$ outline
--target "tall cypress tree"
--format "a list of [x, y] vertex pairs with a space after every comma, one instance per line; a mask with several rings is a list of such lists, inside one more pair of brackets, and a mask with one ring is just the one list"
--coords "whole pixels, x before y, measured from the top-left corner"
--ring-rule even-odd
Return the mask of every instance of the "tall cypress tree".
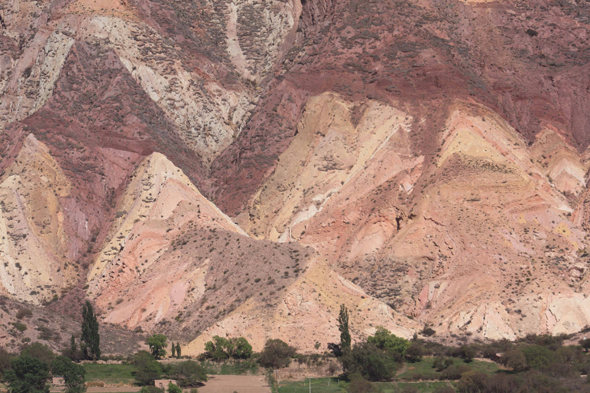
[[181, 349], [180, 344], [181, 343], [177, 342], [176, 347], [176, 354], [177, 358], [180, 358], [181, 356]]
[[91, 303], [86, 300], [82, 313], [83, 319], [82, 326], [81, 347], [85, 357], [88, 359], [99, 359], [101, 354], [100, 349], [100, 345], [99, 326], [96, 315], [94, 313]]
[[348, 312], [346, 306], [342, 303], [338, 320], [341, 342], [341, 350], [343, 351], [351, 349], [351, 336], [349, 330], [349, 321]]
[[172, 341], [171, 353], [171, 357], [176, 357], [176, 347], [174, 343]]

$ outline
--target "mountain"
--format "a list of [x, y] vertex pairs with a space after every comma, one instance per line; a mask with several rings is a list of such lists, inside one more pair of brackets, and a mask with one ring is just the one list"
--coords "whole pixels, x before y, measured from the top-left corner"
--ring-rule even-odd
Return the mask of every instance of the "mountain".
[[350, 308], [353, 336], [364, 337], [381, 325], [406, 338], [430, 325], [441, 339], [459, 336], [484, 339], [512, 339], [531, 333], [573, 333], [590, 324], [588, 233], [589, 204], [590, 84], [590, 10], [582, 1], [352, 0], [47, 0], [11, 0], [0, 5], [0, 295], [75, 318], [86, 297], [97, 306], [102, 322], [135, 331], [160, 332], [187, 344], [183, 353], [197, 354], [212, 335], [244, 335], [259, 350], [268, 338], [281, 338], [307, 352], [340, 338], [335, 322], [341, 303]]

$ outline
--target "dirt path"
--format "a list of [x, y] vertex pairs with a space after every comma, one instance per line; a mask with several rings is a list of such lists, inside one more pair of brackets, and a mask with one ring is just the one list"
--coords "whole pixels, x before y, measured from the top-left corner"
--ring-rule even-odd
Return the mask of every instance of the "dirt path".
[[264, 376], [243, 376], [221, 375], [216, 375], [210, 376], [208, 382], [202, 387], [198, 389], [199, 393], [231, 393], [235, 392], [240, 393], [271, 393], [271, 391]]
[[[198, 393], [272, 393], [268, 385], [264, 376], [248, 376], [226, 375], [210, 375], [206, 384], [202, 387], [198, 388]], [[128, 386], [120, 386], [118, 387], [87, 387], [87, 393], [132, 393], [139, 392], [140, 387]], [[51, 393], [61, 393], [65, 389], [52, 386]], [[184, 389], [184, 392], [189, 392], [191, 389]]]
[[[124, 386], [120, 387], [87, 387], [87, 393], [132, 393], [139, 392], [140, 387], [128, 386]], [[61, 393], [65, 390], [62, 388], [58, 388], [52, 387], [50, 391], [52, 393]]]

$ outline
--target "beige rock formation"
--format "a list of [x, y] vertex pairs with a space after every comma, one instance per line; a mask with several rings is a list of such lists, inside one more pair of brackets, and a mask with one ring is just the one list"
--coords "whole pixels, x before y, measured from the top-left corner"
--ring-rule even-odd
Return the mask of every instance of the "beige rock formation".
[[359, 109], [332, 94], [325, 94], [309, 101], [296, 138], [282, 156], [278, 167], [252, 200], [249, 215], [240, 217], [240, 223], [253, 236], [275, 240], [296, 240], [319, 251], [340, 274], [363, 287], [369, 294], [441, 332], [460, 334], [467, 332], [485, 339], [512, 338], [528, 333], [557, 333], [587, 322], [582, 306], [567, 306], [571, 311], [555, 314], [544, 312], [556, 304], [580, 304], [575, 291], [583, 291], [588, 261], [580, 257], [585, 247], [585, 232], [570, 219], [575, 207], [575, 196], [585, 187], [588, 162], [553, 130], [547, 128], [530, 147], [504, 120], [485, 108], [461, 104], [452, 108], [440, 141], [439, 153], [428, 162], [415, 155], [410, 141], [411, 129], [403, 112], [381, 104], [366, 102], [355, 127], [352, 119]]
[[[203, 229], [226, 231], [238, 234], [244, 234], [232, 221], [201, 195], [184, 174], [160, 153], [154, 153], [143, 161], [134, 174], [126, 192], [117, 206], [118, 212], [105, 242], [88, 274], [88, 294], [102, 307], [108, 311], [105, 317], [107, 321], [135, 327], [149, 315], [155, 313], [152, 323], [156, 323], [169, 314], [170, 302], [182, 302], [187, 295], [186, 291], [196, 284], [202, 292], [204, 267], [188, 270], [191, 266], [179, 262], [178, 266], [168, 266], [163, 263], [168, 252], [176, 248], [173, 241], [188, 228], [198, 227]], [[118, 305], [113, 312], [109, 305]], [[176, 264], [176, 254], [170, 263]], [[122, 306], [118, 299], [127, 300]]]
[[70, 242], [63, 225], [64, 213], [63, 200], [69, 196], [71, 185], [44, 145], [36, 140], [33, 135], [29, 135], [25, 140], [16, 160], [5, 172], [0, 179], [0, 292], [19, 300], [39, 304], [52, 299], [77, 281], [77, 267], [70, 261], [76, 258], [77, 250], [70, 249]]

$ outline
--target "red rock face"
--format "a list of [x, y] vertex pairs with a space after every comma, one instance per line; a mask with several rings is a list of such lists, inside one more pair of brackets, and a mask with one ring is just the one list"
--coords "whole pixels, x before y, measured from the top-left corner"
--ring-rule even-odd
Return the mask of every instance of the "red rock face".
[[[588, 80], [588, 11], [582, 4], [555, 2], [521, 2], [467, 3], [459, 1], [396, 1], [370, 2], [352, 0], [343, 2], [305, 1], [301, 22], [303, 33], [300, 44], [289, 53], [277, 71], [283, 81], [271, 83], [268, 93], [237, 142], [214, 162], [217, 185], [216, 199], [225, 211], [235, 215], [243, 207], [236, 200], [244, 200], [257, 189], [261, 176], [257, 174], [249, 176], [247, 168], [259, 167], [258, 173], [269, 173], [275, 164], [275, 155], [287, 146], [305, 100], [295, 99], [334, 90], [354, 101], [368, 98], [399, 101], [417, 121], [413, 142], [423, 154], [431, 155], [438, 147], [435, 136], [440, 131], [447, 106], [456, 99], [480, 102], [500, 113], [520, 133], [529, 141], [547, 124], [556, 127], [581, 151], [590, 143], [589, 113], [584, 109], [589, 105]], [[282, 112], [284, 96], [293, 96], [293, 108]], [[259, 155], [252, 145], [268, 147]], [[276, 126], [275, 117], [280, 119], [281, 127]]]
[[21, 122], [11, 125], [3, 136], [17, 144], [22, 135], [33, 134], [50, 148], [51, 154], [59, 163], [72, 183], [77, 185], [75, 192], [65, 203], [69, 207], [66, 219], [72, 246], [71, 255], [76, 259], [84, 256], [94, 248], [94, 242], [101, 243], [101, 232], [106, 229], [119, 194], [126, 186], [130, 172], [140, 160], [157, 149], [186, 163], [196, 182], [200, 173], [197, 159], [181, 143], [163, 113], [136, 84], [113, 53], [84, 42], [79, 42], [74, 45], [64, 66], [52, 97], [43, 108]]
[[[214, 263], [205, 283], [234, 283], [249, 270], [267, 268], [251, 255], [238, 269], [231, 258], [213, 251], [203, 242], [209, 223], [232, 216], [250, 237], [246, 243], [283, 271], [291, 264], [283, 244], [267, 256], [268, 241], [293, 241], [316, 249], [318, 261], [305, 261], [322, 293], [322, 273], [344, 288], [357, 284], [348, 302], [355, 307], [368, 295], [384, 312], [382, 321], [415, 327], [392, 312], [391, 307], [449, 332], [469, 331], [487, 337], [512, 337], [529, 332], [570, 332], [590, 318], [574, 311], [587, 287], [585, 249], [588, 209], [586, 180], [590, 139], [590, 46], [588, 42], [590, 13], [584, 3], [563, 1], [491, 2], [448, 0], [306, 0], [244, 1], [80, 0], [37, 2], [22, 0], [19, 7], [0, 3], [0, 179], [5, 191], [28, 198], [30, 187], [23, 187], [11, 176], [25, 176], [21, 163], [15, 161], [25, 146], [52, 164], [67, 190], [34, 190], [37, 206], [56, 199], [53, 219], [60, 240], [51, 252], [79, 267], [79, 278], [69, 270], [65, 283], [52, 283], [39, 301], [46, 301], [52, 290], [63, 297], [77, 278], [76, 290], [51, 307], [75, 309], [72, 303], [84, 293], [94, 299], [108, 320], [133, 328], [160, 329], [188, 340], [196, 337], [176, 316], [186, 307], [199, 331], [217, 335], [230, 324], [232, 333], [250, 334], [263, 344], [262, 314], [293, 327], [279, 305], [295, 303], [300, 313], [328, 315], [338, 305], [336, 293], [327, 301], [316, 299], [297, 303], [311, 284], [289, 278], [255, 323], [239, 325], [246, 314], [265, 307], [267, 297], [252, 291], [241, 297], [234, 288], [222, 288], [219, 304], [227, 313], [214, 312], [208, 299], [186, 295], [200, 285], [182, 285], [183, 277]], [[156, 203], [148, 185], [130, 189], [134, 172], [152, 153], [160, 153], [174, 164], [169, 173], [183, 172], [199, 191], [169, 191], [162, 204], [176, 220], [165, 220], [156, 207], [150, 218], [136, 209], [143, 203]], [[195, 227], [186, 220], [196, 213], [184, 202], [209, 198], [220, 210]], [[123, 249], [128, 240], [134, 247], [167, 250], [143, 272], [140, 254]], [[534, 320], [511, 314], [512, 296], [523, 296], [536, 293], [536, 300], [520, 300], [530, 315], [539, 315], [538, 308], [551, 310]], [[129, 214], [124, 201], [135, 201], [136, 214], [119, 239], [112, 234]], [[3, 291], [16, 297], [10, 278], [0, 267]], [[193, 244], [184, 251], [199, 254], [175, 270], [189, 239]], [[225, 247], [232, 253], [239, 236], [228, 232]], [[99, 279], [87, 273], [98, 267], [109, 273]], [[14, 216], [2, 211], [7, 229]], [[22, 220], [36, 219], [23, 208]], [[518, 275], [527, 263], [527, 281]], [[144, 288], [156, 301], [140, 297]], [[369, 322], [357, 334], [370, 333]], [[40, 170], [32, 178], [45, 180]], [[297, 338], [288, 329], [284, 337]]]

